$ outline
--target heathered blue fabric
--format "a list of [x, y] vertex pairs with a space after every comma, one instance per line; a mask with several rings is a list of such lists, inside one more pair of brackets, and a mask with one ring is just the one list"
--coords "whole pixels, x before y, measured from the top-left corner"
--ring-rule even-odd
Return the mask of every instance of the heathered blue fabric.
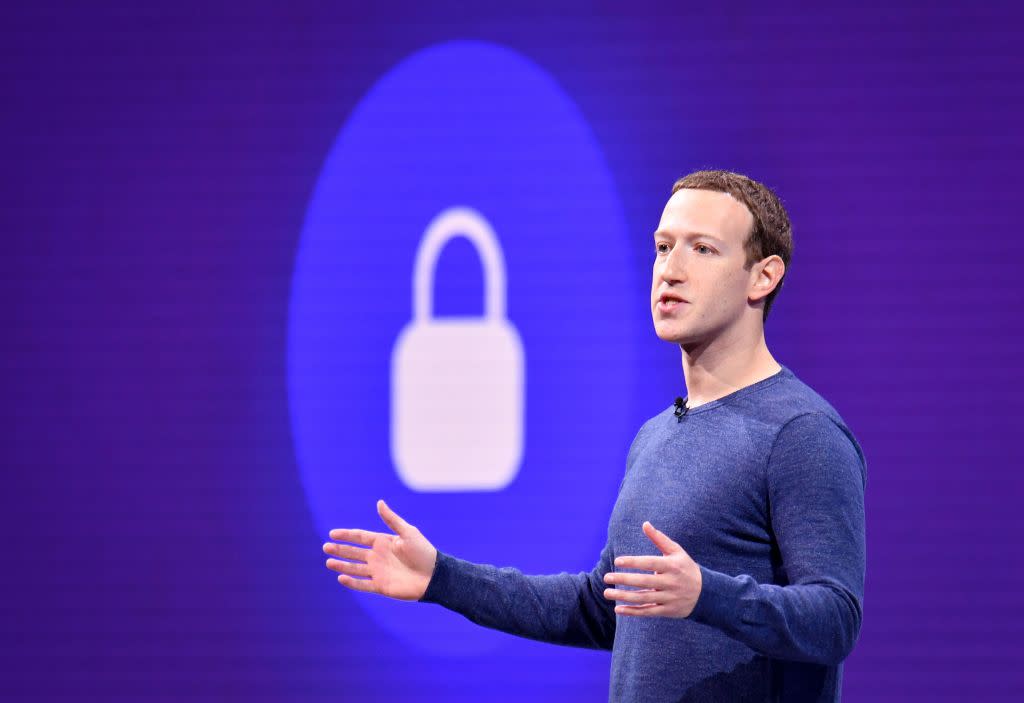
[[[864, 501], [866, 466], [862, 449], [835, 409], [785, 367], [775, 375], [693, 409], [678, 421], [672, 405], [643, 425], [629, 449], [626, 470], [609, 523], [608, 540], [593, 571], [574, 574], [526, 575], [514, 568], [471, 563], [441, 552], [423, 601], [437, 603], [479, 624], [520, 636], [565, 645], [612, 650], [609, 701], [645, 703], [692, 701], [839, 701], [843, 660], [854, 646], [861, 624], [865, 570]], [[641, 529], [645, 519], [681, 545], [700, 566], [704, 585], [694, 610], [688, 618], [616, 616], [613, 602], [604, 598], [604, 577], [618, 555], [661, 555]]]

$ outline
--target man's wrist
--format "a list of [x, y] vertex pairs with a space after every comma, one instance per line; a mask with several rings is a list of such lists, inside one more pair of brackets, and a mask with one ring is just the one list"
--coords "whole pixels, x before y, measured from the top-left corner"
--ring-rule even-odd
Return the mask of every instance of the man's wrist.
[[441, 599], [447, 590], [447, 586], [451, 573], [451, 563], [452, 557], [436, 549], [435, 560], [433, 570], [428, 582], [427, 587], [423, 595], [420, 599], [420, 602], [441, 603]]
[[741, 587], [733, 578], [723, 573], [698, 565], [700, 573], [701, 585], [697, 601], [689, 617], [695, 621], [721, 628], [734, 621], [737, 615], [736, 610], [738, 599], [738, 591]]

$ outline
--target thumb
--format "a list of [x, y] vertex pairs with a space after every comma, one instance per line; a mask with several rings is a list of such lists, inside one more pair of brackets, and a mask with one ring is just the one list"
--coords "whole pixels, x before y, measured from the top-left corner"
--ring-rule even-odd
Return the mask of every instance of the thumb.
[[684, 552], [683, 548], [677, 543], [653, 526], [648, 520], [643, 523], [643, 530], [650, 540], [666, 555], [680, 552]]
[[400, 536], [407, 536], [414, 528], [390, 508], [382, 498], [377, 503], [378, 511], [383, 521], [396, 533]]

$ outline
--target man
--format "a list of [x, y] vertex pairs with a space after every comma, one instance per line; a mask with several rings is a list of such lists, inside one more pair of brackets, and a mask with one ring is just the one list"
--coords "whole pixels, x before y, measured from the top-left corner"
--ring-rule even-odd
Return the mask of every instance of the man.
[[379, 514], [396, 535], [346, 529], [331, 530], [331, 539], [353, 544], [326, 543], [327, 563], [344, 586], [400, 599], [439, 603], [482, 625], [525, 637], [566, 645], [612, 649], [610, 701], [837, 701], [841, 692], [841, 663], [853, 648], [861, 625], [865, 564], [864, 514], [865, 458], [858, 443], [833, 407], [772, 357], [764, 341], [764, 321], [781, 286], [792, 251], [791, 225], [782, 204], [768, 188], [740, 174], [702, 170], [677, 181], [656, 232], [651, 304], [656, 334], [680, 347], [688, 396], [646, 422], [635, 437], [608, 528], [608, 541], [591, 573], [528, 576], [515, 569], [470, 563], [436, 550], [424, 536], [380, 501]]

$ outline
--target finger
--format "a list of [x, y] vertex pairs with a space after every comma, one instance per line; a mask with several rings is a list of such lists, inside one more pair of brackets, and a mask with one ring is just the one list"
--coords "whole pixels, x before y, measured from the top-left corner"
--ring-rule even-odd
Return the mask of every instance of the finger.
[[385, 535], [381, 533], [358, 529], [332, 529], [329, 534], [332, 540], [349, 542], [368, 546], [372, 546], [375, 540], [380, 537]]
[[400, 536], [407, 536], [413, 528], [387, 505], [383, 499], [379, 499], [377, 503], [378, 512], [383, 520], [394, 532]]
[[327, 559], [326, 564], [327, 568], [337, 572], [355, 576], [367, 577], [371, 576], [369, 566], [361, 562], [351, 562], [335, 559]]
[[649, 617], [665, 615], [668, 609], [663, 605], [657, 604], [645, 604], [643, 605], [616, 605], [614, 610], [616, 614], [627, 616], [634, 616]]
[[622, 556], [615, 559], [615, 566], [618, 568], [624, 568], [655, 572], [663, 572], [667, 571], [667, 564], [664, 556]]
[[332, 542], [328, 542], [323, 545], [323, 551], [328, 554], [357, 561], [366, 562], [370, 549], [344, 544], [339, 544]]
[[663, 596], [663, 592], [653, 589], [637, 590], [628, 590], [616, 588], [607, 588], [604, 592], [605, 599], [614, 600], [625, 603], [639, 604], [648, 603], [660, 603]]
[[650, 540], [666, 555], [677, 553], [683, 551], [681, 546], [666, 535], [654, 527], [649, 521], [644, 521], [642, 528]]
[[338, 579], [339, 583], [351, 589], [366, 592], [376, 593], [376, 584], [373, 580], [367, 579], [357, 579], [346, 574], [339, 574]]
[[605, 583], [632, 586], [642, 588], [659, 588], [665, 585], [661, 576], [649, 574], [643, 574], [619, 572], [607, 572], [604, 577]]

